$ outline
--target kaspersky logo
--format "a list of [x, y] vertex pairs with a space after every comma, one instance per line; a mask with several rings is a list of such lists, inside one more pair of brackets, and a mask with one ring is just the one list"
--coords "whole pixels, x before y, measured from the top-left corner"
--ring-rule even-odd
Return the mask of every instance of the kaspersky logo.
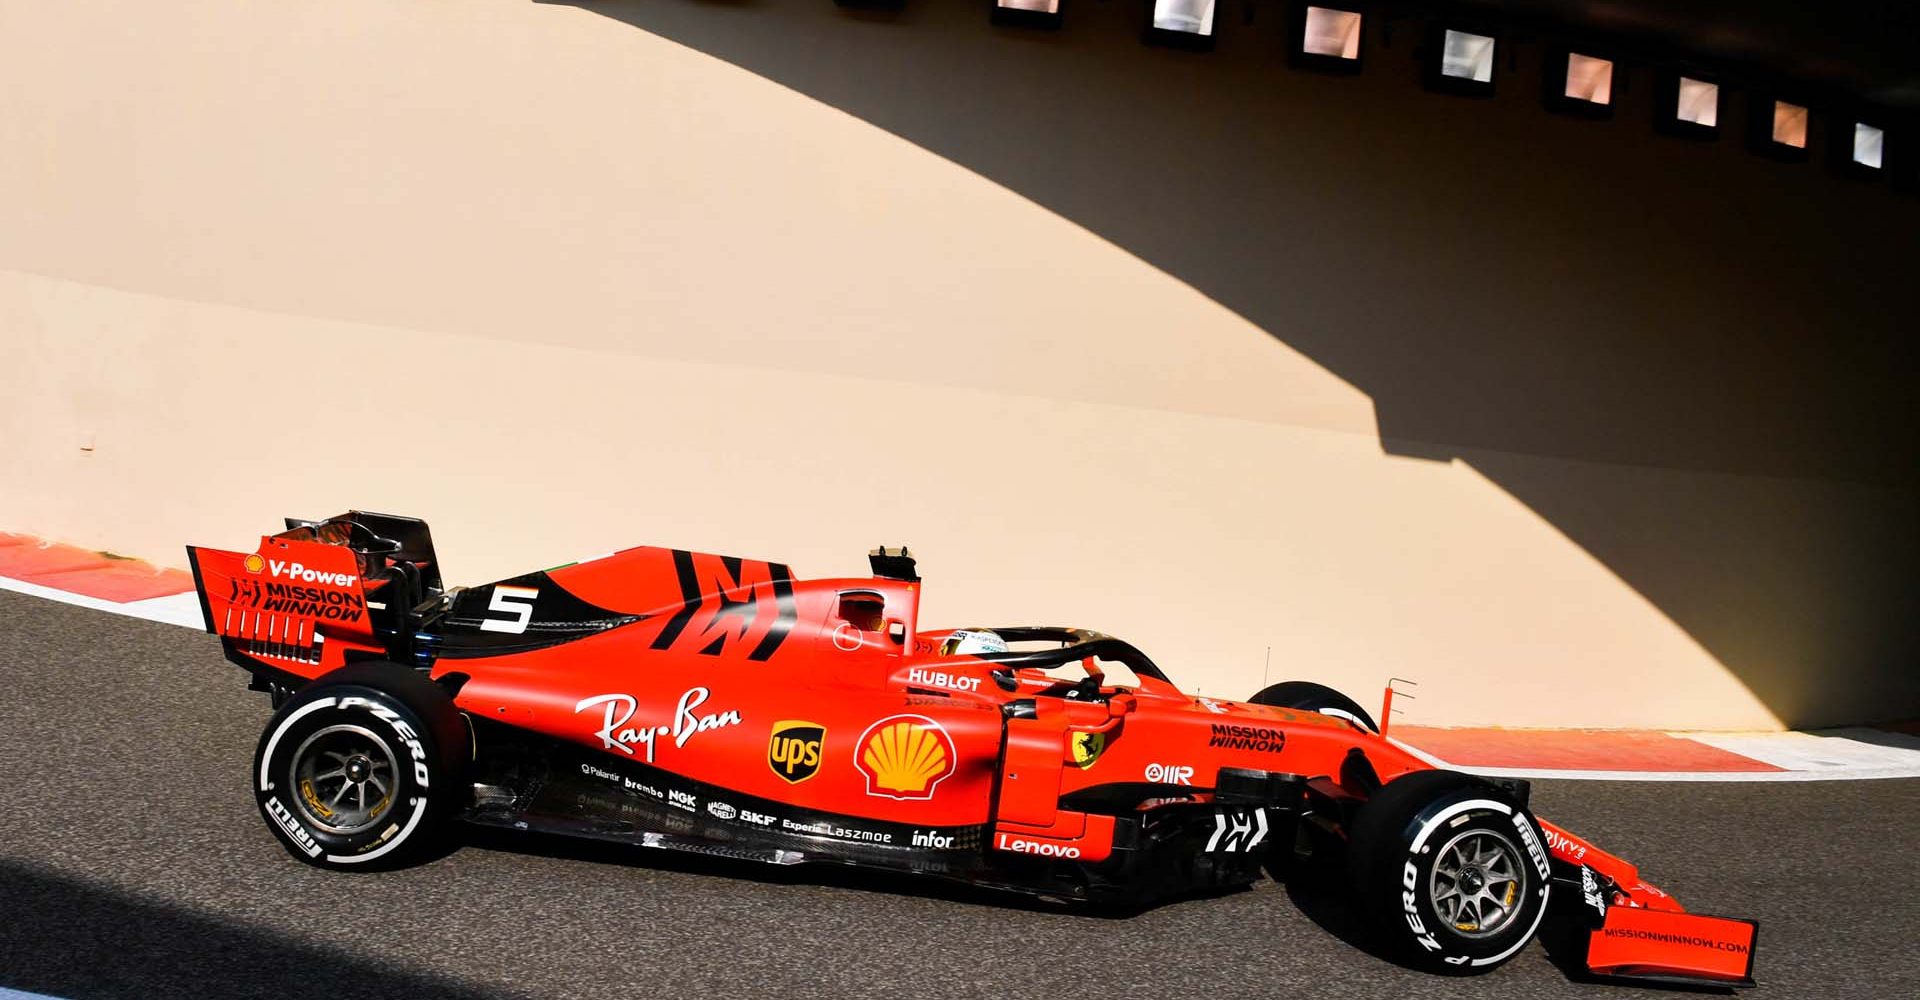
[[939, 723], [920, 715], [895, 715], [876, 722], [865, 731], [858, 742], [854, 765], [867, 779], [867, 795], [905, 800], [931, 800], [938, 784], [956, 770], [955, 749], [950, 736]]

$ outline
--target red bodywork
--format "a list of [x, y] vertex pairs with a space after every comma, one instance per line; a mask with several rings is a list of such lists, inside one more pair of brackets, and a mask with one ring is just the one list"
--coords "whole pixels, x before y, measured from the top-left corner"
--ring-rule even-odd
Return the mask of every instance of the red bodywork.
[[[1013, 670], [1011, 691], [996, 682], [993, 660], [941, 654], [948, 632], [919, 628], [919, 581], [886, 577], [796, 580], [779, 564], [646, 546], [447, 596], [452, 607], [421, 632], [467, 636], [479, 645], [441, 648], [430, 669], [435, 680], [460, 675], [455, 704], [465, 713], [741, 793], [847, 817], [933, 829], [985, 825], [990, 849], [1097, 863], [1112, 850], [1114, 819], [1062, 807], [1063, 796], [1105, 784], [1136, 781], [1188, 788], [1203, 798], [1221, 767], [1282, 771], [1337, 785], [1343, 763], [1357, 749], [1382, 782], [1430, 766], [1391, 741], [1340, 717], [1187, 695], [1165, 680], [1144, 676], [1104, 677], [1099, 701], [1058, 697], [1069, 682], [1037, 669]], [[229, 656], [297, 684], [361, 658], [401, 658], [376, 623], [402, 587], [391, 558], [371, 557], [300, 528], [264, 538], [255, 553], [190, 549], [210, 630], [228, 640]], [[1571, 866], [1586, 866], [1611, 882], [1604, 927], [1591, 932], [1595, 972], [1740, 981], [1750, 976], [1753, 924], [1687, 914], [1672, 897], [1643, 881], [1633, 865], [1544, 820], [1552, 856]], [[550, 587], [620, 623], [545, 644], [539, 637]], [[1003, 705], [1032, 698], [1034, 715], [1003, 721]]]

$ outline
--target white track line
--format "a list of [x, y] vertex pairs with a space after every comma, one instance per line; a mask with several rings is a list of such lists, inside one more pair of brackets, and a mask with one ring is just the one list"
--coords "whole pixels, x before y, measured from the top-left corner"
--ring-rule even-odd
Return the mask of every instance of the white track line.
[[204, 627], [197, 596], [192, 592], [133, 602], [116, 602], [73, 593], [58, 589], [0, 576], [0, 589], [86, 608], [197, 629]]
[[1388, 735], [1383, 737], [1389, 742], [1433, 767], [1444, 769], [1461, 770], [1461, 768], [1443, 760], [1434, 755]]
[[119, 606], [119, 612], [152, 621], [174, 624], [201, 631], [205, 626], [204, 618], [197, 593], [189, 591], [182, 593], [127, 603]]
[[[1675, 782], [1762, 782], [1883, 779], [1920, 777], [1920, 740], [1863, 728], [1809, 733], [1717, 734], [1670, 733], [1786, 769], [1781, 771], [1641, 771], [1483, 767], [1459, 766], [1389, 736], [1389, 741], [1432, 766], [1488, 776], [1539, 779]], [[1778, 750], [1780, 746], [1818, 739], [1823, 752], [1819, 767], [1814, 769]], [[1876, 740], [1904, 743], [1911, 740], [1913, 749], [1878, 745], [1855, 738], [1869, 736]]]
[[1454, 769], [1491, 777], [1513, 777], [1533, 779], [1592, 780], [1656, 782], [1793, 782], [1911, 778], [1920, 777], [1920, 767], [1856, 768], [1827, 771], [1725, 772], [1667, 772], [1566, 769], [1548, 769], [1464, 767]]
[[1920, 775], [1920, 736], [1856, 727], [1805, 732], [1672, 734], [1795, 772], [1814, 774], [1859, 775], [1901, 777]]

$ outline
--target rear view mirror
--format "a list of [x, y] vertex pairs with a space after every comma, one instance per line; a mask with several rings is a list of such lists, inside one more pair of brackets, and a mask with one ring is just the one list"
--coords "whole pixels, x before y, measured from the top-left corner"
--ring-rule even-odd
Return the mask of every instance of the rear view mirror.
[[1109, 717], [1117, 719], [1132, 713], [1137, 709], [1137, 700], [1133, 694], [1117, 693], [1107, 701]]

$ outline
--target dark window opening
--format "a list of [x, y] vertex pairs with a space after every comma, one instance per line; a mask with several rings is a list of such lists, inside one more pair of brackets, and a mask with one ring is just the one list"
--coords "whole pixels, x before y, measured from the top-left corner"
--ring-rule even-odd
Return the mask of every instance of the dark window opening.
[[884, 626], [885, 603], [883, 598], [876, 594], [861, 592], [841, 594], [839, 602], [838, 616], [861, 631], [874, 632], [881, 631]]

